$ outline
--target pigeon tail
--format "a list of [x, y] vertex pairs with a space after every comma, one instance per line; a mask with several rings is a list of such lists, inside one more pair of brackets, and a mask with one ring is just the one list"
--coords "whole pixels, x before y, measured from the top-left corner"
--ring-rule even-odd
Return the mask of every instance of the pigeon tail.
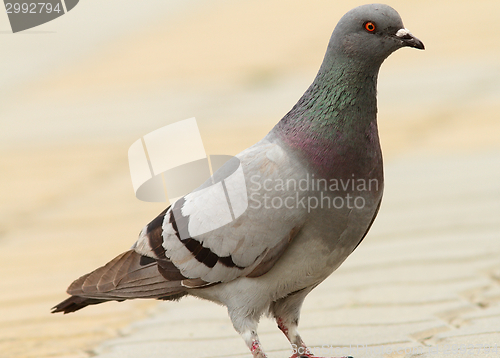
[[51, 313], [55, 313], [62, 312], [65, 314], [77, 311], [89, 305], [97, 304], [109, 301], [108, 300], [102, 299], [95, 299], [87, 298], [79, 296], [72, 296], [53, 307]]
[[62, 312], [67, 313], [76, 311], [89, 305], [110, 301], [122, 301], [127, 299], [144, 298], [150, 298], [166, 300], [175, 300], [183, 296], [186, 292], [186, 288], [181, 284], [181, 280], [170, 280], [163, 275], [165, 263], [139, 254], [133, 250], [129, 250], [118, 256], [110, 262], [94, 271], [79, 278], [71, 284], [67, 291], [72, 296], [54, 307], [52, 313]]

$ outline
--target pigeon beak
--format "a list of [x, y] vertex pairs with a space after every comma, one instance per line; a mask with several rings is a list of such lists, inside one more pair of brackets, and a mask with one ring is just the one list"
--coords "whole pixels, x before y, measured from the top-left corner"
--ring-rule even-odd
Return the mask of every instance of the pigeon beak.
[[424, 44], [417, 38], [412, 35], [409, 30], [403, 28], [399, 30], [398, 30], [395, 36], [402, 41], [402, 46], [406, 46], [415, 48], [423, 50], [425, 49]]

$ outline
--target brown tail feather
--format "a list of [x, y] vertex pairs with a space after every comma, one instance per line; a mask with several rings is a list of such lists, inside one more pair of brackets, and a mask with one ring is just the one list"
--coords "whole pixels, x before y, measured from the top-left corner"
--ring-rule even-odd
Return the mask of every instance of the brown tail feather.
[[51, 313], [55, 313], [62, 312], [65, 314], [77, 311], [89, 305], [97, 304], [102, 303], [108, 300], [91, 299], [83, 297], [77, 296], [72, 296], [53, 307]]
[[160, 273], [158, 264], [156, 260], [141, 260], [142, 256], [133, 250], [129, 250], [114, 259], [104, 266], [75, 280], [66, 291], [72, 296], [54, 307], [52, 313], [61, 312], [67, 313], [76, 311], [86, 306], [113, 300], [120, 301], [137, 298], [177, 299], [186, 293], [186, 288], [182, 286], [180, 280], [169, 281]]

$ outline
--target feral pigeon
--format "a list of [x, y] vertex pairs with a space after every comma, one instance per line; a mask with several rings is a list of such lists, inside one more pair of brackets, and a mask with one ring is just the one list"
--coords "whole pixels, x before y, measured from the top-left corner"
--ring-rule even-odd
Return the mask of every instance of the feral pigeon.
[[[365, 237], [379, 210], [383, 188], [383, 167], [377, 127], [376, 85], [380, 65], [391, 53], [403, 47], [424, 49], [424, 45], [405, 28], [398, 13], [388, 5], [372, 4], [354, 8], [340, 19], [330, 39], [323, 62], [315, 79], [297, 103], [260, 142], [243, 151], [221, 168], [201, 188], [182, 197], [143, 228], [136, 243], [130, 249], [103, 266], [73, 282], [67, 291], [71, 296], [53, 308], [53, 312], [73, 312], [87, 306], [113, 300], [148, 298], [173, 301], [189, 294], [226, 306], [235, 330], [240, 334], [255, 358], [266, 357], [257, 334], [258, 319], [264, 314], [274, 318], [294, 349], [292, 357], [311, 357], [311, 353], [299, 335], [297, 330], [302, 303], [307, 295], [341, 265]], [[232, 203], [231, 220], [226, 220], [228, 201], [222, 201], [215, 183], [223, 184], [225, 196]]]

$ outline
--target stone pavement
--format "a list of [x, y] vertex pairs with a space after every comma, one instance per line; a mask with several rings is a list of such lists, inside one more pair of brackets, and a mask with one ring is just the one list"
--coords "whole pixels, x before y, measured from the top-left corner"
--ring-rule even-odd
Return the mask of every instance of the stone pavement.
[[[328, 356], [351, 355], [356, 358], [375, 357], [499, 357], [500, 350], [500, 152], [431, 157], [408, 154], [389, 163], [386, 168], [386, 186], [383, 206], [370, 234], [339, 270], [312, 292], [305, 301], [300, 326], [301, 335], [316, 354]], [[151, 311], [149, 318], [137, 322], [120, 331], [121, 337], [103, 343], [92, 351], [96, 358], [251, 357], [242, 340], [232, 327], [224, 307], [189, 297], [179, 303], [162, 302]], [[270, 319], [262, 318], [259, 331], [260, 338], [270, 357], [287, 357], [292, 353], [286, 340]]]

